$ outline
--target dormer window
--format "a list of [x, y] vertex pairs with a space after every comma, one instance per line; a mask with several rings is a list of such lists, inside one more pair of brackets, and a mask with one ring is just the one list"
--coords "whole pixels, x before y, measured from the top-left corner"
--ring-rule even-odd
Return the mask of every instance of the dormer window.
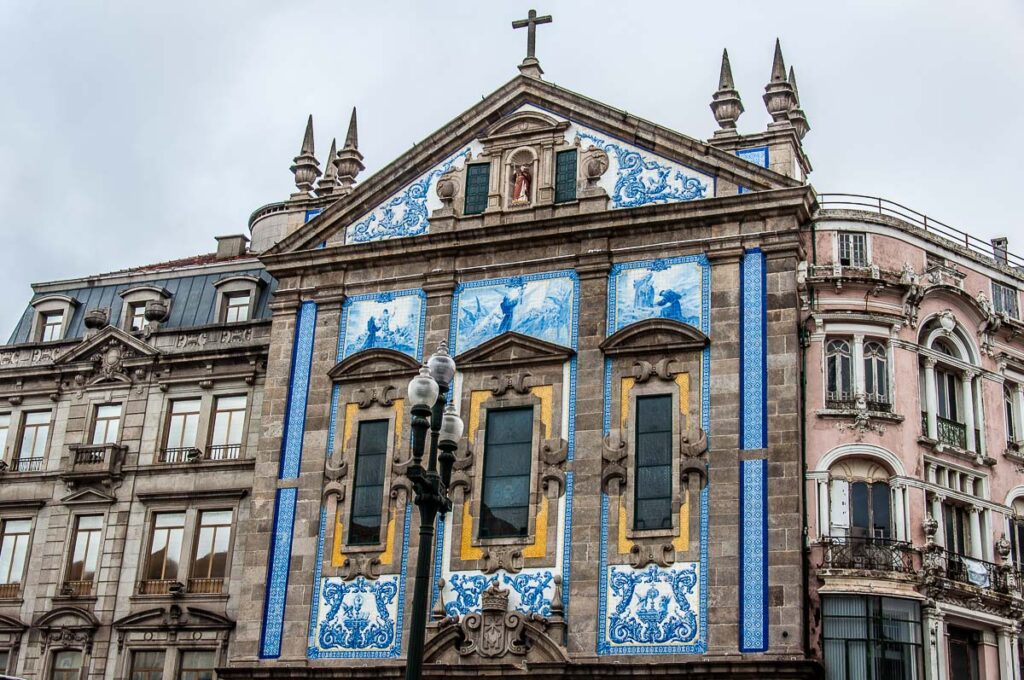
[[64, 321], [64, 311], [56, 311], [54, 312], [47, 312], [42, 314], [40, 328], [41, 333], [40, 340], [44, 342], [54, 341], [62, 339], [63, 335]]
[[218, 288], [218, 318], [221, 323], [239, 323], [249, 321], [255, 317], [256, 305], [259, 299], [259, 288], [264, 284], [261, 280], [253, 276], [245, 275], [234, 275], [217, 281], [214, 285]]
[[236, 292], [225, 295], [225, 321], [229, 323], [247, 321], [249, 318], [249, 311], [251, 300], [251, 295], [247, 292]]
[[[122, 309], [120, 327], [127, 332], [140, 332], [149, 329], [154, 330], [169, 316], [171, 299], [171, 294], [166, 288], [146, 284], [127, 289], [118, 293], [124, 302]], [[147, 307], [152, 308], [148, 320], [146, 316]]]
[[145, 302], [129, 304], [127, 318], [127, 329], [131, 332], [142, 331], [146, 323], [145, 316]]
[[838, 259], [841, 266], [862, 267], [868, 266], [867, 247], [867, 239], [866, 234], [857, 232], [842, 232], [838, 234]]

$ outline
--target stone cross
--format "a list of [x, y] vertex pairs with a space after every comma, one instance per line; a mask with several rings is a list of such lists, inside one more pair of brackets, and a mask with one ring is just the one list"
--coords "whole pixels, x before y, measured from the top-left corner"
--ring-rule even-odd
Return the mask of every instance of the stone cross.
[[549, 14], [538, 18], [536, 10], [530, 9], [528, 13], [528, 19], [513, 21], [512, 25], [513, 29], [528, 28], [527, 59], [535, 59], [536, 34], [536, 25], [550, 23], [554, 20]]

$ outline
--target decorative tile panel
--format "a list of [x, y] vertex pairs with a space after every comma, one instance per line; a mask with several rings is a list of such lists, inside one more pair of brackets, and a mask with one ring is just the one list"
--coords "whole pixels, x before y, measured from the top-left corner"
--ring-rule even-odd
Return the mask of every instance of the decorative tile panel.
[[306, 410], [317, 313], [317, 304], [309, 300], [301, 305], [296, 321], [296, 331], [293, 346], [292, 363], [290, 375], [288, 405], [282, 442], [280, 479], [297, 479], [302, 453]]
[[616, 264], [613, 268], [611, 296], [614, 301], [612, 323], [609, 328], [609, 334], [635, 322], [651, 318], [668, 318], [693, 326], [707, 332], [703, 320], [706, 316], [703, 291], [707, 259], [699, 258], [675, 258]]
[[268, 564], [268, 577], [265, 598], [265, 605], [260, 647], [260, 658], [278, 658], [280, 654], [291, 551], [292, 537], [297, 495], [297, 488], [278, 489], [275, 503], [273, 537]]
[[740, 461], [740, 582], [739, 597], [740, 619], [740, 652], [765, 652], [768, 648], [768, 521], [767, 494], [767, 459]]
[[741, 401], [740, 449], [759, 449], [767, 447], [766, 314], [766, 268], [764, 255], [758, 248], [746, 251], [741, 264], [740, 280], [741, 292]]
[[431, 210], [441, 207], [440, 201], [436, 196], [434, 190], [439, 177], [453, 168], [460, 168], [471, 155], [473, 147], [467, 146], [427, 172], [366, 215], [359, 219], [346, 230], [346, 242], [364, 242], [425, 234], [429, 229], [429, 215]]
[[425, 294], [420, 288], [352, 296], [346, 300], [343, 309], [338, 359], [343, 359], [358, 351], [376, 348], [386, 348], [405, 353], [417, 360], [421, 357], [425, 310]]
[[[769, 146], [762, 146], [745, 149], [740, 149], [735, 152], [737, 156], [743, 159], [765, 168], [769, 168]], [[738, 186], [738, 194], [748, 193], [751, 190], [743, 186]]]
[[485, 589], [496, 581], [510, 591], [509, 603], [511, 609], [525, 613], [534, 613], [546, 617], [551, 615], [551, 602], [555, 591], [554, 576], [555, 572], [550, 569], [525, 569], [515, 574], [500, 571], [494, 574], [486, 575], [478, 571], [457, 572], [450, 574], [445, 584], [443, 595], [445, 612], [451, 616], [462, 615], [480, 611], [480, 596]]

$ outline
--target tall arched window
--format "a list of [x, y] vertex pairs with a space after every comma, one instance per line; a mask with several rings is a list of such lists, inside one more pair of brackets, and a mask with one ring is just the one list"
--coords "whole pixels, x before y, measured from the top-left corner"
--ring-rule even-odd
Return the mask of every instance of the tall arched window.
[[978, 396], [981, 386], [978, 352], [968, 333], [955, 319], [951, 311], [947, 310], [924, 325], [921, 335], [921, 345], [928, 350], [922, 361], [922, 399], [924, 406], [923, 430], [928, 438], [939, 444], [978, 454], [986, 454], [985, 439], [982, 430], [982, 401]]
[[852, 355], [849, 342], [841, 339], [835, 339], [828, 342], [826, 348], [826, 375], [827, 379], [826, 390], [826, 400], [830, 406], [841, 407], [850, 403], [853, 399]]
[[887, 353], [885, 345], [876, 341], [871, 341], [864, 344], [864, 374], [865, 392], [869, 409], [879, 411], [889, 411], [891, 403], [887, 365]]
[[831, 534], [833, 538], [848, 538], [856, 540], [879, 539], [891, 539], [894, 535], [894, 513], [892, 509], [892, 495], [889, 483], [890, 472], [876, 462], [866, 459], [845, 459], [830, 469], [831, 483]]

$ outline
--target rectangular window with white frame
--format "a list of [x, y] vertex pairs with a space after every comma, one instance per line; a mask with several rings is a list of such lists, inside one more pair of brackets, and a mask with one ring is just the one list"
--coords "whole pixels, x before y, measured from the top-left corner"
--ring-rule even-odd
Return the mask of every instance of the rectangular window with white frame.
[[40, 316], [40, 340], [46, 342], [60, 340], [63, 338], [64, 321], [64, 311], [53, 311], [51, 312], [43, 312]]
[[170, 404], [165, 445], [160, 455], [160, 461], [166, 463], [184, 462], [199, 453], [196, 449], [201, 407], [201, 400], [197, 398], [174, 399]]
[[145, 314], [146, 302], [139, 302], [137, 303], [132, 303], [128, 305], [128, 317], [127, 330], [133, 332], [142, 331], [146, 324]]
[[837, 236], [838, 240], [838, 254], [839, 264], [843, 266], [860, 267], [864, 267], [868, 266], [867, 235], [861, 232], [839, 232]]
[[241, 322], [249, 320], [252, 295], [249, 291], [240, 291], [238, 292], [230, 292], [224, 294], [225, 322], [230, 323]]
[[108, 404], [97, 406], [93, 428], [92, 445], [114, 444], [118, 441], [121, 419], [122, 408], [121, 404]]
[[32, 523], [32, 519], [22, 518], [0, 519], [0, 600], [18, 597], [23, 578], [28, 555]]
[[21, 441], [17, 457], [12, 467], [14, 471], [21, 472], [39, 471], [43, 469], [50, 428], [51, 411], [31, 411], [24, 414]]
[[242, 447], [247, 406], [247, 398], [244, 394], [237, 396], [224, 396], [216, 397], [211, 440], [207, 453], [207, 457], [212, 460], [236, 459], [240, 457]]
[[0, 461], [4, 461], [11, 421], [11, 415], [8, 413], [0, 414]]
[[1003, 314], [1012, 319], [1020, 319], [1019, 304], [1019, 298], [1017, 289], [993, 281], [992, 286], [993, 308], [996, 313]]

